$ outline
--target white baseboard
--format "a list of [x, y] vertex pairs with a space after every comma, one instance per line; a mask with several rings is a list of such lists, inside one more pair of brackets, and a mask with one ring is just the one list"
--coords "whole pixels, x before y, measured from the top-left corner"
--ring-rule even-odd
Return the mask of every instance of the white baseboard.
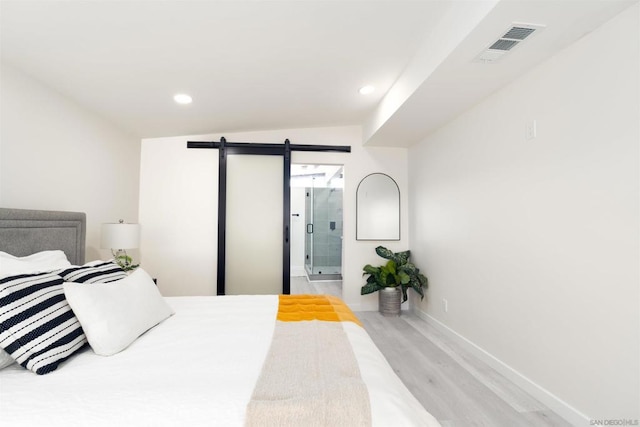
[[573, 425], [580, 426], [589, 425], [590, 418], [534, 382], [474, 343], [423, 311], [413, 307], [413, 313], [437, 329], [462, 346], [476, 357], [484, 362], [552, 410], [557, 414]]
[[304, 266], [300, 267], [296, 266], [291, 266], [290, 269], [290, 276], [297, 277], [302, 277], [306, 276], [306, 272]]
[[[362, 304], [361, 302], [353, 303], [349, 302], [345, 300], [350, 309], [355, 312], [361, 311], [365, 312], [366, 311], [378, 311], [379, 309], [377, 298], [374, 302]], [[401, 311], [403, 312], [412, 311], [412, 309], [408, 302], [406, 302], [401, 304]]]

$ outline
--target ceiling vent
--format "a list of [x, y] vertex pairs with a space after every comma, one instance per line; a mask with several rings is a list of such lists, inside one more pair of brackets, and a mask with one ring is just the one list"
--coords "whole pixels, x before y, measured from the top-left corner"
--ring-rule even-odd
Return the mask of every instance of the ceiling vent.
[[474, 59], [474, 62], [490, 63], [499, 60], [507, 53], [511, 51], [533, 35], [537, 33], [545, 27], [544, 25], [536, 24], [513, 23], [509, 28], [507, 28], [497, 40], [493, 42]]

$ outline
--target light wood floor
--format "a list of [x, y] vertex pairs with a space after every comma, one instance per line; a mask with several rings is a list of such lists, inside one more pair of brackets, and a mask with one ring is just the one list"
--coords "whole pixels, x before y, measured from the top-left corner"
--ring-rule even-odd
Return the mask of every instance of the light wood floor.
[[[490, 427], [515, 427], [570, 426], [570, 424], [509, 380], [461, 347], [455, 342], [420, 318], [405, 311], [400, 317], [385, 317], [376, 312], [357, 312], [367, 331], [405, 385], [430, 413], [439, 420], [443, 427], [485, 426]], [[307, 282], [305, 278], [296, 278], [292, 282], [291, 293], [328, 293], [341, 296], [341, 282]]]
[[342, 281], [317, 281], [309, 282], [306, 277], [291, 277], [290, 284], [290, 294], [327, 294], [342, 297]]
[[367, 331], [402, 381], [429, 412], [440, 421], [443, 427], [481, 426], [502, 427], [533, 426], [571, 426], [567, 422], [496, 371], [466, 351], [446, 336], [423, 320], [412, 314], [403, 312], [400, 317], [385, 317], [376, 312], [357, 312]]

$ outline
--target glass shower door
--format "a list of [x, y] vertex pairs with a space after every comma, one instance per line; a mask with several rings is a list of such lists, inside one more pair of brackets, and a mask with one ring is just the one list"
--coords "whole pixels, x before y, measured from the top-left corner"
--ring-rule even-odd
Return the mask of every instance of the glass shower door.
[[305, 267], [310, 280], [334, 280], [341, 279], [342, 243], [343, 222], [342, 217], [342, 200], [343, 192], [342, 188], [330, 187], [307, 187], [306, 191], [305, 206], [305, 216], [307, 220], [305, 242]]
[[313, 272], [313, 209], [312, 205], [313, 195], [313, 188], [308, 186], [305, 190], [305, 217], [306, 221], [305, 230], [305, 269], [309, 277]]

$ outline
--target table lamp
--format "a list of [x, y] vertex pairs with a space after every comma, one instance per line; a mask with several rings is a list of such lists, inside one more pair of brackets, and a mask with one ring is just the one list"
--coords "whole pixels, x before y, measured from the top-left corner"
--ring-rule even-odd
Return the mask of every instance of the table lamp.
[[111, 249], [115, 262], [122, 267], [125, 271], [129, 271], [133, 270], [139, 266], [139, 264], [133, 264], [132, 258], [126, 254], [126, 249], [134, 249], [139, 247], [140, 231], [140, 225], [125, 223], [122, 219], [117, 223], [108, 223], [102, 224], [101, 241], [101, 247]]

